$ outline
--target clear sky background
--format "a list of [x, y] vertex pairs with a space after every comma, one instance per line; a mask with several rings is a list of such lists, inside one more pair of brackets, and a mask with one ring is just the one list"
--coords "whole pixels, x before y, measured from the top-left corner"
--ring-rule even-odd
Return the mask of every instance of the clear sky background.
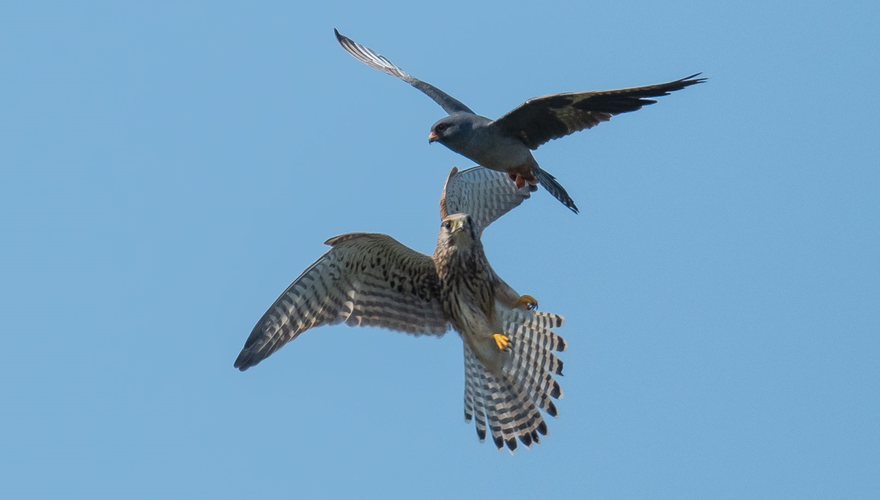
[[[4, 498], [676, 498], [878, 498], [880, 491], [880, 7], [877, 2], [449, 2], [331, 2], [5, 2], [0, 9], [0, 327], [4, 360], [0, 365], [0, 479]], [[499, 116], [528, 98], [551, 93], [663, 83], [701, 71], [710, 81], [660, 99], [659, 103], [541, 147], [535, 157], [564, 184], [582, 211], [575, 216], [543, 190], [487, 230], [484, 241], [492, 266], [518, 291], [538, 297], [542, 309], [566, 316], [565, 396], [542, 444], [511, 456], [477, 440], [473, 425], [463, 424], [463, 361], [456, 333], [438, 340], [342, 326], [310, 331], [247, 373], [231, 366], [255, 322], [289, 283], [324, 251], [323, 240], [350, 231], [383, 232], [422, 252], [433, 252], [439, 223], [437, 202], [447, 171], [472, 162], [426, 140], [430, 125], [445, 113], [422, 93], [351, 58], [335, 43], [334, 27], [489, 117]]]

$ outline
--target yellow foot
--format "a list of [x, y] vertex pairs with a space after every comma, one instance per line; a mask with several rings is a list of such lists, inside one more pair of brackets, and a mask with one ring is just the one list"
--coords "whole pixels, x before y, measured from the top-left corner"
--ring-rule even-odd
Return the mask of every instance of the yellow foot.
[[499, 350], [503, 351], [508, 349], [510, 345], [510, 342], [508, 337], [501, 334], [494, 334], [493, 336], [497, 346], [498, 346]]
[[528, 310], [532, 310], [537, 309], [538, 305], [538, 301], [533, 297], [529, 295], [523, 295], [515, 301], [515, 307], [520, 307]]

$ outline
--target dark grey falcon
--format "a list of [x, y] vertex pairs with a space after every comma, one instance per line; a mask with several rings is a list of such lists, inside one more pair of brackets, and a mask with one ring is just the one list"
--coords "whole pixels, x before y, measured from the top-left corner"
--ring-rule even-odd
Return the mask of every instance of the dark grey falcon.
[[444, 187], [440, 205], [442, 224], [433, 257], [414, 251], [386, 235], [371, 233], [349, 233], [326, 240], [331, 248], [299, 276], [270, 307], [255, 326], [233, 366], [243, 371], [254, 366], [302, 333], [317, 326], [344, 323], [350, 326], [378, 326], [412, 334], [442, 336], [451, 326], [463, 339], [465, 379], [464, 405], [466, 422], [474, 420], [481, 443], [488, 431], [499, 450], [506, 446], [513, 453], [517, 449], [517, 439], [528, 448], [548, 431], [539, 409], [554, 417], [559, 414], [552, 399], [562, 398], [562, 390], [553, 375], [561, 375], [563, 363], [553, 354], [566, 348], [565, 340], [552, 330], [563, 325], [563, 317], [533, 309], [538, 304], [532, 297], [519, 295], [496, 274], [486, 259], [480, 237], [486, 226], [530, 196], [528, 188], [519, 188], [502, 173], [477, 167], [460, 172], [453, 168]]
[[638, 110], [657, 101], [648, 98], [668, 95], [672, 92], [705, 81], [698, 73], [675, 81], [646, 86], [608, 90], [552, 94], [530, 99], [494, 121], [476, 114], [464, 104], [437, 88], [408, 74], [389, 60], [371, 49], [344, 36], [334, 29], [337, 40], [350, 55], [367, 65], [407, 82], [430, 97], [450, 115], [434, 123], [429, 134], [429, 143], [437, 142], [487, 168], [507, 173], [519, 188], [525, 185], [535, 186], [539, 183], [568, 208], [577, 213], [578, 209], [566, 191], [553, 175], [539, 167], [531, 152], [546, 142], [592, 127], [618, 114]]

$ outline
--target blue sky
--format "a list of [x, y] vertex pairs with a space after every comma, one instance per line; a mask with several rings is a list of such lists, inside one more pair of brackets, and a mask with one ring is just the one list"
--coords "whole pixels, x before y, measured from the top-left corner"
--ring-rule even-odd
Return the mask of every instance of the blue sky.
[[[0, 318], [5, 362], [0, 365], [0, 477], [8, 498], [289, 498], [867, 498], [880, 496], [880, 134], [878, 3], [774, 2], [713, 4], [702, 2], [467, 2], [310, 5], [219, 2], [6, 2], [0, 9]], [[542, 444], [511, 456], [480, 442], [462, 418], [463, 370], [460, 340], [452, 333], [439, 340], [341, 326], [310, 331], [246, 374], [231, 367], [254, 323], [288, 283], [324, 251], [323, 240], [348, 231], [381, 231], [422, 252], [433, 252], [438, 227], [437, 200], [447, 171], [472, 163], [425, 138], [443, 110], [417, 90], [352, 60], [333, 40], [334, 27], [489, 117], [499, 116], [528, 98], [549, 93], [652, 84], [702, 71], [710, 81], [663, 98], [655, 105], [541, 147], [535, 158], [564, 184], [582, 211], [575, 216], [543, 191], [488, 229], [483, 240], [494, 268], [518, 291], [538, 297], [542, 309], [566, 316], [565, 396]]]

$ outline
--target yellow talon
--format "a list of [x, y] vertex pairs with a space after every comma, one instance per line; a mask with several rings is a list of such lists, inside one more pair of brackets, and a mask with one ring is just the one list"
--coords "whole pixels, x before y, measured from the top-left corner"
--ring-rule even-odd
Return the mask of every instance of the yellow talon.
[[509, 338], [501, 334], [494, 334], [493, 336], [497, 346], [498, 346], [499, 350], [503, 351], [508, 349], [510, 345]]
[[538, 305], [538, 301], [533, 297], [529, 295], [523, 295], [515, 301], [515, 306], [523, 308], [528, 310], [532, 310], [537, 309]]

